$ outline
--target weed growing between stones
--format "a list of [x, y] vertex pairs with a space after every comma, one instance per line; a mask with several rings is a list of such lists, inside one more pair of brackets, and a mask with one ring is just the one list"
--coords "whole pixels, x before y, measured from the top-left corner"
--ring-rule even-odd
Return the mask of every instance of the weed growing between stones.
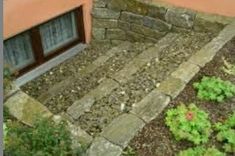
[[129, 146], [125, 149], [126, 150], [122, 152], [122, 156], [136, 156], [136, 153], [134, 149]]

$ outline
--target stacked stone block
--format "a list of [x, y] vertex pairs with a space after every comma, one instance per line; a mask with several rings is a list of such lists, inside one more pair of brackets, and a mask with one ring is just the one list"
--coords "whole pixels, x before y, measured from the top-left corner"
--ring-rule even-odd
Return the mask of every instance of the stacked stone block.
[[174, 31], [187, 31], [191, 30], [198, 31], [208, 31], [208, 30], [216, 32], [222, 28], [223, 24], [219, 23], [215, 20], [209, 21], [204, 19], [194, 11], [186, 9], [167, 6], [161, 5], [152, 4], [150, 0], [94, 0], [93, 15], [93, 39], [100, 42], [102, 41], [106, 42], [107, 41], [113, 43], [118, 43], [125, 40], [131, 41], [148, 42], [156, 42], [160, 38], [164, 36], [169, 32]]

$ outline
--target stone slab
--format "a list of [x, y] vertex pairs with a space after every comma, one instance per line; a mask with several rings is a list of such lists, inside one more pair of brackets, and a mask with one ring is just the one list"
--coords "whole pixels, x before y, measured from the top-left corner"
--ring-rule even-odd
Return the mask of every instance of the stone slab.
[[167, 22], [168, 23], [169, 23], [176, 26], [187, 28], [192, 28], [194, 24], [195, 12], [192, 11], [187, 9], [179, 8], [169, 8], [166, 13], [165, 18]]
[[18, 91], [18, 92], [5, 101], [4, 105], [9, 109], [10, 114], [16, 118], [20, 121], [28, 125], [32, 126], [36, 119], [37, 119], [41, 117], [49, 118], [50, 117], [53, 115], [46, 107], [36, 100], [29, 96], [23, 92], [22, 91]]
[[167, 9], [168, 8], [162, 7], [158, 7], [153, 5], [149, 5], [148, 8], [148, 12], [147, 16], [154, 17], [152, 18], [157, 18], [163, 20], [165, 20], [165, 16]]
[[122, 148], [118, 146], [111, 143], [104, 138], [103, 137], [99, 137], [97, 138], [96, 138], [90, 147], [87, 152], [87, 156], [117, 156], [121, 155], [122, 151]]
[[105, 0], [94, 0], [94, 7], [97, 8], [102, 8], [106, 7], [107, 3]]
[[108, 8], [116, 11], [126, 10], [127, 9], [127, 5], [126, 0], [110, 0], [109, 5], [108, 3]]
[[128, 5], [127, 6], [126, 11], [132, 12], [136, 14], [145, 15], [143, 16], [147, 15], [149, 9], [147, 4], [137, 0], [129, 0], [124, 2]]
[[79, 117], [85, 113], [85, 111], [89, 111], [89, 110], [91, 107], [95, 102], [95, 98], [91, 96], [87, 95], [83, 97], [79, 100], [74, 102], [67, 110], [67, 114], [68, 114], [75, 120], [79, 118]]
[[118, 26], [118, 20], [114, 19], [100, 19], [94, 18], [93, 21], [92, 25], [93, 23], [93, 29], [96, 28], [117, 28]]
[[141, 34], [130, 31], [128, 31], [126, 32], [127, 38], [127, 40], [133, 42], [145, 42], [144, 36], [145, 38], [145, 36]]
[[130, 23], [123, 21], [119, 20], [118, 23], [118, 27], [123, 30], [128, 31], [130, 30]]
[[142, 25], [143, 23], [143, 16], [141, 15], [136, 14], [129, 12], [125, 12], [124, 10], [121, 14], [120, 20], [121, 19], [123, 21], [124, 21], [137, 24]]
[[117, 12], [110, 9], [104, 8], [94, 8], [92, 12], [93, 17], [97, 18], [108, 19], [118, 19], [120, 16], [120, 12]]
[[176, 71], [175, 71], [171, 74], [173, 78], [174, 77], [180, 79], [186, 83], [188, 83], [196, 74], [197, 73], [198, 73], [200, 69], [197, 65], [187, 62], [185, 62], [181, 64]]
[[142, 34], [143, 35], [149, 37], [158, 39], [162, 37], [167, 33], [165, 32], [161, 32], [157, 30], [149, 28], [145, 26], [135, 24], [131, 24], [131, 28], [130, 26], [131, 31]]
[[140, 118], [144, 120], [144, 121], [148, 123], [159, 115], [159, 113], [161, 113], [163, 109], [167, 106], [170, 101], [170, 97], [167, 96], [161, 93], [156, 89], [151, 92], [138, 103], [134, 105], [131, 112], [134, 114], [135, 114]]
[[164, 31], [168, 31], [167, 32], [171, 29], [171, 25], [159, 19], [146, 16], [145, 16], [143, 20], [143, 25], [155, 30], [162, 31], [160, 32]]
[[104, 28], [93, 28], [92, 31], [92, 37], [96, 40], [101, 40], [105, 39], [106, 29]]
[[107, 31], [106, 35], [108, 39], [123, 40], [127, 39], [126, 38], [126, 34], [125, 31], [124, 31], [120, 29], [107, 29]]
[[204, 19], [197, 14], [195, 19], [193, 28], [195, 31], [208, 32], [208, 31], [216, 33], [217, 32], [221, 30], [223, 30], [221, 29], [225, 26], [223, 24], [219, 23], [216, 21], [209, 21]]
[[117, 73], [113, 75], [111, 75], [112, 78], [121, 83], [125, 83], [130, 79], [131, 79], [133, 74], [137, 72], [140, 68], [149, 62], [153, 59], [158, 57], [160, 52], [167, 47], [171, 45], [167, 44], [170, 42], [172, 42], [179, 36], [175, 34], [168, 34], [158, 42], [155, 46], [148, 49], [143, 52], [137, 56], [130, 62], [121, 70]]
[[95, 101], [100, 99], [105, 96], [106, 96], [113, 90], [119, 86], [119, 84], [113, 80], [109, 79], [106, 79], [102, 81], [102, 82], [99, 86], [92, 90], [87, 94], [83, 97], [77, 101], [76, 101], [67, 109], [67, 113], [71, 116], [76, 120], [77, 119], [86, 112], [90, 110], [91, 106], [95, 103]]
[[169, 78], [163, 81], [160, 85], [158, 89], [160, 92], [165, 94], [169, 96], [171, 96], [172, 100], [173, 99], [177, 96], [178, 96], [180, 92], [184, 89], [185, 85], [185, 84], [182, 80], [175, 78], [171, 76]]
[[68, 127], [69, 131], [71, 132], [71, 136], [73, 141], [73, 145], [74, 149], [77, 147], [79, 147], [78, 144], [82, 145], [86, 147], [87, 147], [92, 143], [93, 139], [90, 135], [80, 128], [80, 127], [70, 123], [69, 122]]
[[137, 132], [143, 128], [144, 124], [144, 122], [135, 116], [131, 114], [124, 114], [116, 118], [105, 128], [101, 134], [101, 136], [102, 136], [111, 142], [124, 148], [128, 145], [129, 141], [135, 136]]
[[233, 22], [225, 27], [219, 34], [219, 35], [206, 45], [199, 51], [190, 58], [189, 61], [190, 62], [200, 66], [200, 67], [204, 67], [206, 63], [210, 62], [219, 50], [229, 41], [235, 36], [235, 22]]

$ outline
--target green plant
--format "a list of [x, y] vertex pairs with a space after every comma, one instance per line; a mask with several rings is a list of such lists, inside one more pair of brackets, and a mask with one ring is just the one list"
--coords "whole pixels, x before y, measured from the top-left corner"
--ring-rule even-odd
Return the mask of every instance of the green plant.
[[4, 64], [3, 73], [3, 82], [4, 90], [5, 92], [11, 89], [11, 85], [13, 78], [11, 71], [11, 69], [9, 65]]
[[136, 152], [132, 147], [128, 146], [122, 153], [122, 156], [136, 156], [137, 155]]
[[71, 149], [71, 145], [72, 141], [71, 140], [69, 131], [67, 130], [65, 122], [60, 122], [62, 123], [57, 124], [50, 120], [46, 119], [42, 119], [35, 122], [34, 127], [28, 127], [18, 122], [9, 122], [8, 124], [7, 143], [5, 147], [4, 154], [4, 155], [8, 156], [64, 156], [71, 155], [72, 150]]
[[13, 117], [10, 116], [10, 115], [8, 107], [4, 106], [3, 107], [3, 118], [4, 122], [5, 122]]
[[223, 65], [222, 70], [226, 73], [230, 75], [234, 75], [235, 77], [235, 64], [229, 63], [223, 56], [222, 60], [223, 58], [224, 66]]
[[198, 90], [197, 97], [200, 99], [212, 101], [223, 102], [225, 99], [233, 97], [235, 94], [235, 85], [234, 85], [229, 81], [224, 81], [219, 78], [215, 77], [208, 77], [204, 76], [201, 81], [193, 84], [194, 88], [195, 88]]
[[180, 140], [185, 139], [191, 141], [195, 144], [197, 144], [204, 143], [208, 141], [208, 138], [211, 132], [211, 126], [210, 122], [208, 118], [208, 114], [196, 107], [195, 104], [190, 104], [187, 108], [183, 103], [176, 108], [174, 109], [169, 109], [166, 114], [166, 125], [169, 126], [170, 130], [173, 134], [175, 136], [176, 140]]
[[3, 136], [4, 140], [3, 138], [4, 147], [6, 143], [7, 145], [7, 141], [6, 137], [8, 132], [8, 128], [6, 124], [7, 123], [3, 123]]
[[179, 151], [181, 152], [177, 155], [180, 156], [224, 156], [226, 155], [215, 148], [214, 147], [210, 148], [206, 148], [208, 149], [201, 147], [196, 147], [194, 148], [190, 148], [186, 150], [182, 151]]
[[224, 144], [223, 147], [226, 152], [228, 152], [235, 153], [235, 112], [230, 116], [229, 117], [224, 123], [218, 122], [215, 126], [216, 131], [218, 131], [218, 133], [216, 137], [218, 141], [222, 142]]

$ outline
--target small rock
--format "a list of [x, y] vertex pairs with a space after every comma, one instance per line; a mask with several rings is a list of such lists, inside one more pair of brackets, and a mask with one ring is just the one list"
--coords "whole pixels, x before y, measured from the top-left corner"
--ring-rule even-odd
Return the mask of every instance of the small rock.
[[125, 95], [126, 94], [125, 91], [121, 91], [120, 93], [121, 95]]
[[132, 106], [132, 108], [136, 107], [136, 103], [133, 103]]
[[160, 85], [160, 83], [157, 83], [156, 86], [157, 89]]
[[122, 111], [126, 110], [125, 109], [126, 104], [125, 103], [121, 103], [121, 105], [120, 110]]
[[155, 62], [159, 62], [159, 58], [157, 58], [156, 57]]

